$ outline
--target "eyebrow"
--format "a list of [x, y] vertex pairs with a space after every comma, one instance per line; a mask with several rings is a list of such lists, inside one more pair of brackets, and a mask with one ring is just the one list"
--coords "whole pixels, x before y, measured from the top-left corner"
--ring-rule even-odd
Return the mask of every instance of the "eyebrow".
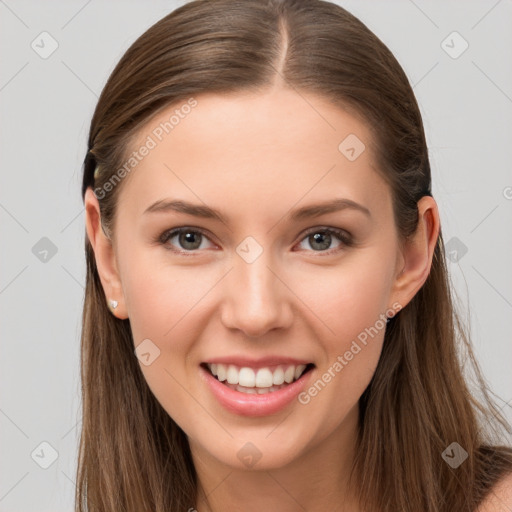
[[[354, 201], [344, 198], [339, 198], [326, 202], [305, 206], [292, 211], [288, 216], [294, 221], [317, 217], [326, 214], [347, 209], [359, 211], [365, 214], [366, 216], [371, 217], [370, 210], [364, 206]], [[167, 212], [172, 211], [203, 218], [215, 219], [226, 224], [227, 224], [225, 217], [218, 211], [205, 205], [199, 205], [180, 200], [172, 200], [164, 199], [155, 202], [145, 210], [143, 214], [158, 212]]]

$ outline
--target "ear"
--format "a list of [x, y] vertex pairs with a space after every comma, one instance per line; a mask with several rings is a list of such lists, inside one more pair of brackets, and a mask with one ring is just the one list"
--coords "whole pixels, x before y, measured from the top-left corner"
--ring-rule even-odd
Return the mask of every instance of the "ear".
[[[124, 297], [113, 244], [111, 240], [106, 236], [101, 225], [101, 215], [98, 200], [91, 188], [87, 188], [84, 199], [86, 222], [86, 232], [94, 252], [97, 267], [99, 275], [106, 298], [106, 305], [116, 318], [124, 319], [128, 318]], [[110, 304], [110, 300], [118, 301], [115, 310]]]
[[418, 202], [418, 223], [416, 231], [405, 243], [400, 255], [397, 270], [397, 274], [393, 285], [392, 298], [404, 308], [409, 303], [425, 282], [430, 272], [435, 247], [438, 239], [440, 228], [439, 214], [437, 204], [431, 196], [424, 196]]

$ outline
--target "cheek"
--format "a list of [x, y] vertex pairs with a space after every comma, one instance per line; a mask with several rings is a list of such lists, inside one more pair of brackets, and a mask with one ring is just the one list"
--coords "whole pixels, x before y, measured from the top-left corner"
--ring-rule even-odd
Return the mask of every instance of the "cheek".
[[321, 437], [326, 436], [341, 425], [350, 413], [356, 408], [360, 398], [369, 384], [374, 374], [380, 358], [387, 323], [381, 316], [383, 312], [381, 299], [370, 292], [371, 288], [367, 288], [365, 293], [355, 297], [347, 287], [347, 293], [337, 299], [338, 313], [329, 326], [335, 331], [335, 335], [324, 337], [323, 341], [325, 353], [325, 357], [315, 370], [315, 377], [298, 397], [299, 402], [307, 413], [311, 430], [317, 432]]
[[317, 379], [310, 388], [305, 391], [302, 402], [313, 410], [317, 408], [332, 407], [334, 422], [340, 419], [349, 409], [355, 405], [371, 380], [379, 360], [386, 328], [386, 315], [392, 280], [392, 253], [386, 258], [384, 252], [368, 252], [364, 255], [360, 254], [358, 258], [332, 269], [329, 279], [325, 279], [325, 269], [303, 281], [302, 295], [309, 289], [308, 304], [323, 324], [321, 341], [325, 354], [318, 368]]
[[365, 254], [354, 254], [354, 258], [348, 258], [337, 266], [329, 268], [317, 268], [304, 273], [295, 281], [301, 285], [295, 289], [298, 294], [317, 317], [317, 324], [319, 320], [325, 327], [325, 339], [330, 341], [331, 349], [339, 349], [344, 343], [355, 338], [366, 328], [373, 326], [380, 317], [387, 309], [392, 286], [392, 259], [379, 256], [376, 251], [369, 251]]
[[[123, 287], [127, 303], [131, 330], [141, 370], [148, 386], [157, 400], [178, 425], [187, 432], [193, 430], [193, 418], [200, 418], [204, 411], [190, 399], [189, 389], [190, 369], [187, 365], [187, 356], [194, 342], [194, 337], [190, 335], [191, 322], [195, 321], [194, 313], [200, 299], [211, 285], [205, 282], [201, 285], [199, 280], [190, 270], [162, 268], [154, 265], [147, 265], [132, 259], [130, 271], [123, 282]], [[149, 353], [149, 364], [145, 364], [142, 354]]]
[[[192, 267], [173, 267], [158, 250], [147, 250], [133, 251], [121, 261], [121, 266], [123, 291], [135, 344], [146, 338], [155, 339], [155, 343], [160, 343], [164, 338], [169, 339], [174, 331], [178, 330], [182, 324], [188, 322], [187, 314], [191, 313], [204, 293], [207, 282], [201, 281]], [[181, 348], [177, 344], [176, 351]]]

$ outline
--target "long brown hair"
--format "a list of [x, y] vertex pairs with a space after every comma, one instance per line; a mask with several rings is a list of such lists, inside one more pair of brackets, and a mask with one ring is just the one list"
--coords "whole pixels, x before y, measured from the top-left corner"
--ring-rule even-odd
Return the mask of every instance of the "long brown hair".
[[[318, 94], [365, 120], [373, 133], [378, 168], [391, 186], [395, 220], [403, 241], [417, 229], [417, 200], [431, 192], [431, 172], [421, 115], [409, 81], [392, 53], [363, 23], [341, 7], [321, 0], [195, 0], [171, 12], [139, 37], [126, 52], [106, 82], [92, 119], [84, 168], [82, 197], [89, 186], [98, 191], [103, 228], [112, 232], [118, 194], [124, 183], [106, 186], [128, 159], [131, 144], [142, 126], [163, 109], [208, 92], [225, 93], [246, 90], [263, 91], [278, 81], [285, 87]], [[380, 362], [370, 383], [360, 400], [360, 429], [352, 480], [364, 510], [386, 512], [407, 511], [456, 512], [473, 511], [501, 476], [512, 470], [512, 452], [499, 437], [502, 428], [509, 428], [491, 398], [473, 355], [467, 333], [455, 310], [440, 233], [428, 279], [409, 304], [388, 323]], [[86, 239], [87, 272], [81, 350], [83, 417], [77, 474], [76, 512], [95, 511], [166, 512], [187, 510], [196, 504], [198, 484], [186, 436], [150, 392], [136, 359], [129, 321], [116, 319], [107, 309], [91, 243]], [[468, 453], [468, 458], [455, 469], [441, 455], [455, 441]], [[482, 396], [476, 400], [463, 373], [463, 360], [473, 369], [473, 380]]]

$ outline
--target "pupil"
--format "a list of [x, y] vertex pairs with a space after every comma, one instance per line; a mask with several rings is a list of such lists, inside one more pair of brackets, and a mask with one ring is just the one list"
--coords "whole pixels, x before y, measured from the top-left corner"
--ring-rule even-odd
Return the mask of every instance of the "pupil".
[[329, 234], [325, 235], [320, 233], [315, 233], [313, 236], [314, 243], [319, 243], [321, 247], [319, 248], [323, 249], [327, 249], [329, 247], [330, 243], [330, 238], [331, 238]]
[[[188, 232], [186, 233], [182, 233], [181, 236], [180, 242], [182, 246], [188, 249], [194, 249], [198, 248], [200, 244], [197, 243], [197, 240], [195, 243], [194, 240], [196, 234], [192, 232]], [[191, 248], [189, 245], [186, 244], [191, 244], [192, 246]]]

